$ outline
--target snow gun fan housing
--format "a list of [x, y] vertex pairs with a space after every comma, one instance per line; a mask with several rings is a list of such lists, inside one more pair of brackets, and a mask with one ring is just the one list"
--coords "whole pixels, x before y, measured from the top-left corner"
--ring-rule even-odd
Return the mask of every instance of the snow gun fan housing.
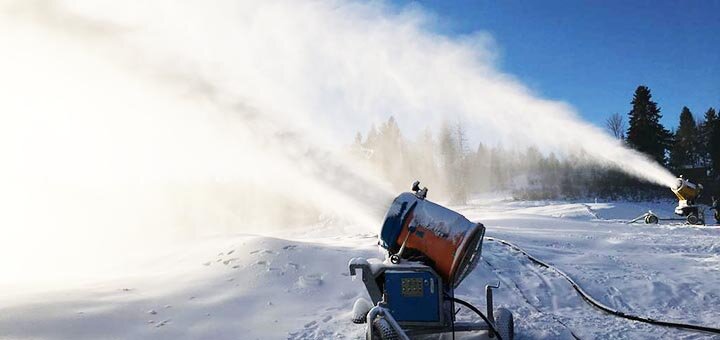
[[471, 222], [462, 215], [425, 199], [427, 189], [420, 190], [415, 184], [415, 193], [402, 193], [394, 200], [385, 218], [379, 238], [379, 245], [388, 251], [394, 263], [398, 263], [401, 259], [420, 262], [434, 269], [444, 281], [456, 288], [462, 281], [475, 267], [480, 256], [480, 251], [485, 228], [482, 224]]
[[696, 205], [696, 201], [701, 195], [703, 188], [702, 184], [695, 184], [680, 176], [677, 180], [676, 185], [670, 188], [677, 197], [679, 201], [678, 205], [675, 210], [675, 213], [682, 216], [698, 215], [698, 206]]

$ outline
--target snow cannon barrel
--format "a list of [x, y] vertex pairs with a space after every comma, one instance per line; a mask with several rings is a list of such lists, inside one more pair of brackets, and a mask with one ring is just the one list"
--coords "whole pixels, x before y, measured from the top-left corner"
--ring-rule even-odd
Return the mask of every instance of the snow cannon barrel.
[[407, 192], [401, 194], [394, 200], [387, 213], [379, 238], [379, 245], [386, 249], [390, 254], [406, 260], [422, 262], [435, 270], [445, 283], [457, 287], [462, 281], [474, 268], [479, 260], [482, 241], [486, 229], [481, 223], [473, 223], [460, 214], [454, 211], [427, 200], [423, 197], [428, 189], [424, 189], [414, 194]]
[[693, 201], [699, 197], [704, 187], [700, 184], [696, 184], [689, 181], [681, 176], [677, 180], [675, 186], [671, 188], [680, 201]]

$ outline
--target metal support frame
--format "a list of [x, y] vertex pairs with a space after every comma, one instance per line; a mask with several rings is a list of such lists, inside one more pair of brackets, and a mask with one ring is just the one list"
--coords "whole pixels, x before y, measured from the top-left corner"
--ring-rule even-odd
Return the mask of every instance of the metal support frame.
[[[395, 331], [401, 339], [409, 339], [409, 336], [439, 334], [453, 331], [457, 332], [486, 331], [493, 337], [490, 326], [483, 322], [454, 322], [454, 326], [442, 320], [440, 324], [414, 323], [400, 323], [394, 319], [389, 310], [384, 306], [383, 293], [376, 279], [387, 270], [404, 270], [425, 269], [426, 266], [407, 262], [408, 268], [401, 265], [384, 263], [376, 259], [353, 258], [349, 263], [350, 275], [356, 277], [358, 268], [362, 273], [362, 281], [368, 292], [374, 306], [368, 313], [366, 319], [366, 333], [367, 339], [372, 339], [373, 331], [373, 321], [378, 317], [383, 317]], [[496, 285], [486, 285], [486, 305], [489, 320], [494, 323], [493, 310], [493, 294], [492, 289], [499, 288], [499, 281]], [[441, 320], [446, 318], [444, 310], [441, 314]], [[442, 298], [439, 305], [444, 305]], [[448, 315], [451, 319], [454, 315]]]
[[366, 339], [369, 340], [373, 339], [373, 322], [377, 317], [381, 317], [385, 319], [395, 331], [400, 339], [407, 340], [411, 340], [408, 336], [388, 311], [387, 313], [387, 309], [379, 305], [377, 305], [368, 312], [367, 319], [366, 335]]
[[[494, 285], [489, 284], [485, 286], [486, 296], [486, 315], [489, 320], [494, 323], [496, 322], [494, 317], [493, 308], [493, 289], [496, 289], [500, 287], [500, 283], [498, 282]], [[489, 337], [493, 339], [494, 335], [491, 331]]]

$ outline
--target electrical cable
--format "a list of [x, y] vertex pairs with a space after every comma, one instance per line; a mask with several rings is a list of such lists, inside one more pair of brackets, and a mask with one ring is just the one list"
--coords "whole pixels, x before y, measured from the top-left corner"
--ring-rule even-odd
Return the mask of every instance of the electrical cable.
[[518, 246], [514, 244], [504, 240], [491, 237], [484, 237], [488, 240], [497, 242], [513, 249], [525, 255], [529, 260], [537, 265], [554, 271], [567, 280], [582, 298], [590, 305], [606, 313], [623, 318], [650, 324], [667, 327], [712, 333], [716, 334], [720, 334], [720, 329], [711, 327], [698, 325], [679, 323], [654, 319], [625, 313], [621, 312], [599, 302], [583, 290], [570, 276], [559, 269], [540, 260], [534, 257]]
[[[455, 329], [454, 325], [455, 321], [455, 317], [456, 313], [455, 312], [455, 307], [454, 302], [455, 301], [451, 300], [451, 309], [453, 313], [450, 317], [451, 325], [452, 336], [452, 340], [455, 340]], [[454, 298], [454, 290], [452, 290], [452, 296], [450, 297]]]
[[462, 305], [470, 309], [481, 317], [487, 324], [492, 332], [497, 336], [498, 340], [502, 340], [502, 337], [496, 328], [494, 323], [490, 321], [486, 315], [485, 315], [479, 310], [471, 304], [463, 300], [450, 296], [445, 296], [450, 300], [455, 303]]

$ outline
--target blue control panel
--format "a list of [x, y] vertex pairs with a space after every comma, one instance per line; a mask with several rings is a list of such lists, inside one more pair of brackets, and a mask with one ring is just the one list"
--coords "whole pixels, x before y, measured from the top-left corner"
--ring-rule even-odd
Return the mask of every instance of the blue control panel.
[[438, 279], [430, 271], [401, 271], [389, 270], [385, 272], [385, 283], [384, 287], [385, 299], [393, 317], [399, 322], [440, 322], [440, 293], [438, 285]]

